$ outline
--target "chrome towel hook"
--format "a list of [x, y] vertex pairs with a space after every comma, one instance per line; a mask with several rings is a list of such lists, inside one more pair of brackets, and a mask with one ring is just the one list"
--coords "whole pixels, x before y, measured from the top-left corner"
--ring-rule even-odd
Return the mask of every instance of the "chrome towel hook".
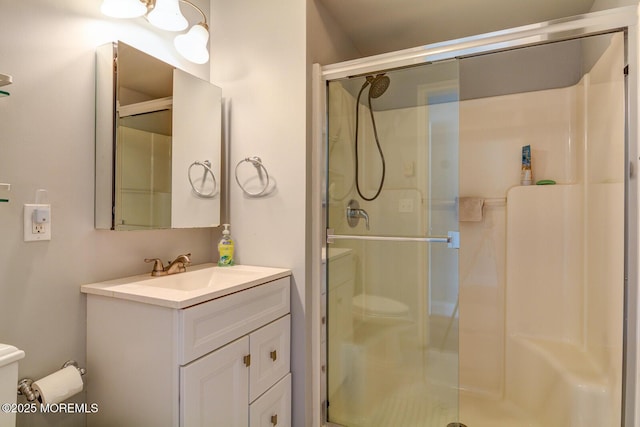
[[[198, 161], [194, 161], [190, 166], [188, 170], [188, 178], [191, 186], [193, 190], [199, 197], [204, 198], [212, 198], [216, 196], [217, 190], [217, 181], [214, 174], [213, 170], [211, 168], [211, 163], [209, 160], [205, 160], [202, 162]], [[198, 190], [195, 186], [191, 176], [191, 169], [195, 166], [202, 166], [204, 169], [202, 180], [202, 187], [203, 187], [209, 173], [211, 175], [213, 183], [213, 188], [211, 192], [207, 193], [203, 193], [202, 190]]]
[[[266, 192], [269, 186], [270, 182], [270, 178], [269, 174], [260, 157], [254, 156], [245, 158], [238, 162], [235, 168], [235, 179], [238, 185], [246, 195], [253, 197], [261, 196]], [[238, 176], [238, 168], [245, 162], [251, 163], [255, 167], [257, 171], [258, 177], [263, 182], [263, 186], [261, 190], [257, 192], [251, 192], [246, 189], [241, 183]]]

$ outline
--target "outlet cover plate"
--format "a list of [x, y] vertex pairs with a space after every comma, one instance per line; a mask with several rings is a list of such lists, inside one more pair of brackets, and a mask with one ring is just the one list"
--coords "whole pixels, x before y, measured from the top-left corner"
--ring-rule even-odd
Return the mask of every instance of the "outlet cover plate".
[[[46, 241], [51, 240], [51, 216], [50, 212], [51, 206], [48, 204], [24, 204], [24, 242], [39, 241]], [[49, 223], [41, 224], [36, 225], [34, 221], [34, 213], [36, 209], [45, 209], [49, 210]]]

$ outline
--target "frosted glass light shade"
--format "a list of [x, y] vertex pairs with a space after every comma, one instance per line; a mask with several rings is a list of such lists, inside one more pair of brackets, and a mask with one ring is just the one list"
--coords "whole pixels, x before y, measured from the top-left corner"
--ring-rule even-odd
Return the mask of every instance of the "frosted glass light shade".
[[187, 33], [177, 36], [174, 40], [174, 44], [178, 52], [186, 59], [197, 64], [205, 64], [209, 59], [209, 53], [207, 49], [207, 44], [209, 37], [209, 31], [201, 24], [196, 24]]
[[156, 0], [155, 6], [147, 16], [148, 21], [153, 25], [161, 29], [172, 31], [182, 31], [188, 27], [188, 22], [181, 12], [179, 6], [179, 0]]
[[101, 11], [104, 15], [116, 18], [133, 18], [143, 16], [147, 11], [146, 5], [139, 0], [103, 0], [101, 7]]

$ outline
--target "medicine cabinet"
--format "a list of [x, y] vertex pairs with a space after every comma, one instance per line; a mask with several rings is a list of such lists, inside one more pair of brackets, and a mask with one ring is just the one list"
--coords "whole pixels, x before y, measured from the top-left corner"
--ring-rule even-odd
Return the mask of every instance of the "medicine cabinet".
[[220, 224], [221, 89], [120, 41], [98, 47], [96, 58], [96, 133], [95, 228], [118, 230], [211, 227]]

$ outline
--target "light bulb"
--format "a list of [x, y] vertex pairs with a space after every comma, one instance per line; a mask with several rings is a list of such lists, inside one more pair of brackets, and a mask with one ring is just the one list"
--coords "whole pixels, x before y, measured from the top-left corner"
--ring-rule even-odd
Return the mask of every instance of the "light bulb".
[[101, 12], [105, 15], [116, 18], [133, 18], [143, 16], [147, 11], [146, 5], [139, 0], [103, 0], [101, 7]]
[[177, 36], [174, 40], [174, 44], [178, 52], [186, 59], [197, 64], [205, 64], [209, 59], [209, 53], [207, 49], [207, 43], [210, 36], [205, 24], [199, 23], [201, 24], [194, 25], [187, 33]]
[[181, 12], [179, 6], [179, 0], [156, 0], [154, 8], [151, 11], [147, 16], [148, 21], [153, 25], [159, 28], [170, 31], [181, 31], [187, 28], [188, 22]]

